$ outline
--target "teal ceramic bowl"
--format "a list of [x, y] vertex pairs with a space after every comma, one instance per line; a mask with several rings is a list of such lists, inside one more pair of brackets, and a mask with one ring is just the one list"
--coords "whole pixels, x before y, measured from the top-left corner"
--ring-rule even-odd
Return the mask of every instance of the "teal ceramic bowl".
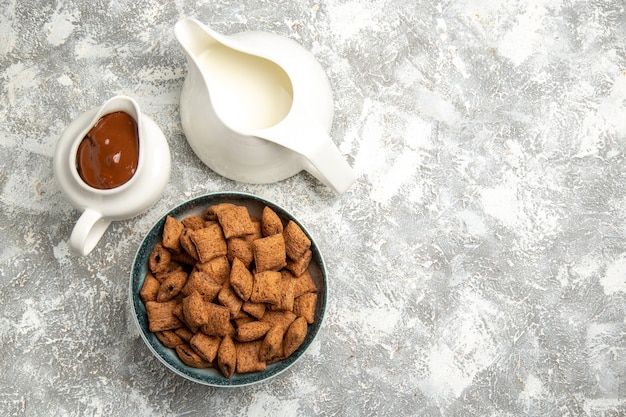
[[[284, 209], [276, 204], [255, 195], [236, 192], [219, 192], [196, 197], [174, 208], [162, 216], [150, 230], [140, 245], [131, 268], [130, 287], [130, 302], [133, 316], [143, 339], [148, 348], [161, 363], [172, 371], [186, 379], [209, 386], [232, 387], [249, 385], [265, 381], [285, 371], [300, 359], [316, 337], [322, 325], [327, 301], [327, 274], [323, 258], [315, 241], [305, 226]], [[291, 219], [298, 224], [311, 241], [312, 259], [309, 267], [309, 271], [318, 289], [318, 298], [314, 324], [309, 325], [306, 338], [297, 351], [284, 360], [268, 365], [264, 371], [242, 374], [235, 373], [229, 380], [214, 368], [198, 369], [187, 366], [178, 357], [173, 349], [166, 348], [148, 328], [148, 321], [145, 306], [139, 295], [148, 267], [148, 259], [154, 245], [160, 241], [166, 216], [170, 215], [178, 219], [201, 213], [209, 206], [220, 203], [231, 203], [246, 206], [251, 215], [260, 217], [262, 210], [266, 205], [276, 212], [284, 223]]]

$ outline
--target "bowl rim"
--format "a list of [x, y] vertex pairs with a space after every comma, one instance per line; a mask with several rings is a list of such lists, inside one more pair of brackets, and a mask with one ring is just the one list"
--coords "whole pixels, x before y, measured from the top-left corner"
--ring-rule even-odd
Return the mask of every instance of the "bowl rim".
[[[169, 209], [155, 221], [143, 238], [134, 256], [129, 278], [129, 298], [133, 320], [145, 344], [156, 358], [169, 369], [181, 377], [200, 384], [217, 387], [239, 387], [256, 384], [272, 378], [284, 372], [297, 362], [316, 338], [323, 324], [326, 309], [328, 289], [328, 279], [326, 266], [322, 255], [314, 239], [307, 228], [292, 214], [281, 206], [265, 198], [250, 193], [229, 191], [208, 193], [191, 198]], [[290, 219], [298, 225], [311, 241], [312, 261], [319, 269], [315, 275], [316, 284], [322, 284], [322, 288], [317, 289], [318, 298], [316, 312], [316, 321], [310, 325], [304, 342], [292, 355], [285, 359], [268, 365], [265, 370], [246, 374], [235, 374], [230, 380], [214, 369], [196, 369], [183, 364], [172, 349], [166, 347], [141, 323], [140, 318], [146, 323], [145, 305], [139, 296], [139, 291], [143, 283], [147, 269], [147, 258], [153, 247], [152, 241], [162, 235], [163, 225], [168, 214], [176, 217], [188, 212], [223, 202], [232, 202], [232, 200], [252, 201], [251, 204], [265, 204], [277, 213], [281, 220]]]

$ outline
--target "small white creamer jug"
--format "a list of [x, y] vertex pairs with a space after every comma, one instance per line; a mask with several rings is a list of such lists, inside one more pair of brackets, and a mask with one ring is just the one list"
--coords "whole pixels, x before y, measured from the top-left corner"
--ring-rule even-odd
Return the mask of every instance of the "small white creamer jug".
[[188, 71], [181, 94], [180, 110], [182, 127], [188, 142], [195, 153], [206, 165], [219, 174], [233, 180], [250, 183], [267, 183], [279, 181], [305, 170], [340, 194], [348, 190], [355, 180], [355, 174], [329, 135], [333, 114], [333, 100], [329, 82], [321, 67], [311, 54], [294, 41], [267, 32], [246, 32], [228, 36], [220, 35], [195, 19], [183, 19], [175, 24], [174, 33], [187, 57]]
[[[137, 102], [129, 96], [113, 96], [99, 107], [91, 109], [80, 115], [68, 125], [57, 143], [53, 160], [53, 167], [56, 180], [62, 192], [72, 205], [82, 212], [73, 228], [69, 241], [71, 249], [84, 256], [89, 254], [96, 246], [112, 221], [128, 219], [137, 215], [148, 209], [161, 197], [170, 175], [171, 164], [169, 147], [161, 130], [152, 119], [143, 114]], [[102, 154], [107, 146], [113, 146], [114, 137], [119, 136], [121, 132], [100, 130], [103, 143], [95, 144], [91, 135], [99, 129], [104, 129], [103, 124], [106, 117], [114, 115], [126, 117], [113, 128], [136, 129], [136, 142], [133, 150], [135, 162], [125, 169], [129, 170], [128, 177], [117, 183], [106, 183], [112, 181], [120, 181], [111, 176], [120, 158], [126, 158], [127, 148], [111, 149], [113, 153]], [[86, 173], [81, 173], [81, 160], [86, 165], [90, 163], [101, 172], [89, 178]], [[94, 148], [91, 155], [81, 159], [83, 145]]]

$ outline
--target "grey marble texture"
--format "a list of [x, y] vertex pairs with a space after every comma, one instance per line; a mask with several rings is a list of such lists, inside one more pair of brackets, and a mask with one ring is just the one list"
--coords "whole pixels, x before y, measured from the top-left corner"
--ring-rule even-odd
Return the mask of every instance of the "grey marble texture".
[[[80, 0], [2, 0], [0, 12], [0, 415], [7, 416], [305, 416], [622, 416], [626, 414], [626, 10], [623, 0], [388, 1], [324, 0], [320, 1]], [[249, 191], [279, 203], [297, 216], [317, 239], [327, 264], [331, 286], [325, 323], [312, 347], [291, 370], [263, 384], [237, 389], [210, 388], [182, 380], [152, 357], [129, 318], [128, 285], [131, 262], [143, 236], [165, 210], [208, 191]], [[179, 96], [186, 72], [185, 58], [173, 36], [173, 24], [182, 17], [195, 17], [224, 34], [260, 29], [296, 40], [314, 54], [327, 73], [335, 95], [335, 116], [331, 136], [357, 173], [358, 181], [346, 194], [338, 197], [305, 172], [269, 186], [242, 184], [218, 176], [201, 163], [184, 140], [179, 117]], [[165, 133], [172, 153], [173, 171], [162, 198], [148, 211], [132, 219], [113, 223], [95, 250], [85, 258], [71, 253], [67, 241], [79, 214], [63, 197], [53, 177], [52, 158], [57, 140], [73, 118], [116, 94], [130, 94]]]

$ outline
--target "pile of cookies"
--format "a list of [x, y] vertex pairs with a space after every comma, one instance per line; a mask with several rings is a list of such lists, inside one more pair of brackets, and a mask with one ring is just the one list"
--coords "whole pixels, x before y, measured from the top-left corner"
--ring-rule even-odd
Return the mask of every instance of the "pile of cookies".
[[166, 347], [174, 349], [182, 362], [191, 367], [202, 368], [214, 367], [229, 379], [235, 374], [262, 371], [269, 364], [285, 359], [298, 349], [305, 339], [309, 324], [314, 323], [317, 300], [317, 288], [308, 270], [312, 255], [310, 239], [293, 220], [284, 224], [276, 213], [268, 206], [264, 207], [261, 218], [252, 217], [246, 207], [228, 203], [211, 205], [202, 214], [189, 216], [180, 220], [170, 216], [166, 218], [161, 239], [152, 250], [148, 262], [148, 270], [139, 294], [146, 307], [149, 329]]

